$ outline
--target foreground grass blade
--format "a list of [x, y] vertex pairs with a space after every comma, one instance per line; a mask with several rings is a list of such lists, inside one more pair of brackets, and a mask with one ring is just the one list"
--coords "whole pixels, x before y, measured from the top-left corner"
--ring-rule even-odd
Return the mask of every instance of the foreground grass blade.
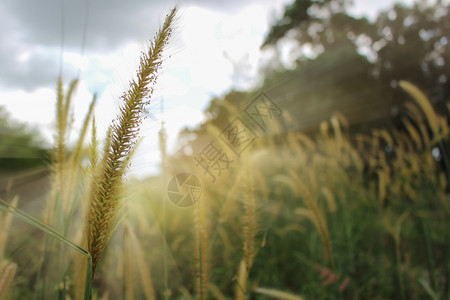
[[419, 282], [428, 294], [432, 300], [436, 300], [440, 299], [439, 297], [433, 290], [427, 281], [423, 278], [422, 278], [418, 280], [420, 281]]
[[92, 290], [92, 259], [90, 254], [87, 254], [87, 261], [85, 287], [84, 300], [91, 300]]
[[85, 250], [68, 240], [58, 232], [44, 223], [37, 219], [16, 208], [8, 203], [1, 199], [0, 200], [0, 209], [13, 215], [21, 219], [32, 226], [37, 228], [55, 238], [83, 255], [87, 257], [87, 268], [85, 288], [85, 293], [84, 300], [91, 300], [91, 270], [92, 260], [90, 254]]
[[288, 300], [305, 300], [304, 298], [299, 296], [295, 295], [285, 292], [273, 289], [263, 288], [258, 287], [254, 289], [255, 292], [260, 294], [269, 296], [275, 299]]

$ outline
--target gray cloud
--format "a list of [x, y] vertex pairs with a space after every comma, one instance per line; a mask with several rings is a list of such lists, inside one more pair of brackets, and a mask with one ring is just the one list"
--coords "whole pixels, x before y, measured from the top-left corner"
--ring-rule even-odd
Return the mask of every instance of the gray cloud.
[[[177, 2], [173, 1], [139, 0], [28, 0], [2, 0], [0, 6], [0, 89], [20, 88], [28, 90], [32, 90], [44, 86], [53, 87], [58, 73], [62, 38], [61, 32], [64, 31], [64, 51], [75, 52], [80, 52], [82, 43], [84, 26], [86, 18], [86, 7], [88, 7], [88, 15], [85, 50], [84, 54], [106, 54], [111, 53], [119, 49], [128, 42], [142, 42], [151, 37], [167, 11]], [[181, 3], [181, 7], [193, 4], [215, 10], [238, 11], [243, 5], [263, 2], [269, 4], [269, 0], [226, 1], [194, 0], [186, 0]], [[24, 60], [25, 55], [29, 58]]]
[[[84, 54], [106, 54], [114, 52], [128, 42], [133, 41], [140, 41], [147, 39], [154, 31], [169, 9], [168, 3], [164, 5], [146, 0], [113, 1], [107, 0], [77, 1], [42, 0], [38, 1], [20, 0], [3, 0], [0, 5], [0, 89], [5, 90], [13, 88], [20, 88], [30, 91], [43, 86], [54, 86], [59, 71], [61, 47], [62, 40], [64, 40], [64, 52], [77, 52], [81, 51], [86, 12], [86, 5], [89, 4], [85, 49]], [[65, 72], [74, 73], [69, 67], [64, 66]], [[64, 30], [64, 37], [60, 34]]]
[[35, 53], [30, 53], [28, 59], [24, 61], [22, 61], [13, 55], [17, 48], [13, 49], [2, 45], [0, 48], [0, 90], [21, 89], [32, 90], [42, 86], [55, 85], [59, 67], [58, 62], [58, 58], [50, 55]]
[[3, 0], [3, 11], [14, 17], [18, 28], [22, 33], [22, 39], [30, 43], [37, 43], [44, 44], [48, 47], [60, 47], [61, 41], [61, 32], [64, 28], [65, 47], [69, 50], [79, 48], [81, 44], [87, 6], [88, 8], [87, 38], [90, 45], [102, 45], [99, 50], [105, 50], [116, 47], [128, 39], [134, 39], [147, 28], [149, 19], [159, 15], [166, 10], [162, 10], [166, 5], [157, 4], [153, 1], [143, 0], [114, 1], [108, 0], [72, 1], [48, 0], [32, 1], [26, 0]]

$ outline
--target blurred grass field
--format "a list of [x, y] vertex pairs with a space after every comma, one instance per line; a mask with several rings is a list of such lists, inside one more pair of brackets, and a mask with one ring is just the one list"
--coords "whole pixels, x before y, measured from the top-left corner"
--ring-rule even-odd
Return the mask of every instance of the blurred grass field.
[[[403, 86], [411, 94], [407, 106], [410, 116], [403, 118], [404, 130], [375, 129], [369, 134], [348, 133], [346, 119], [339, 114], [321, 124], [319, 133], [307, 135], [300, 132], [289, 132], [281, 136], [268, 136], [257, 139], [215, 183], [193, 165], [192, 157], [179, 157], [168, 161], [164, 175], [140, 180], [134, 179], [126, 183], [124, 194], [126, 199], [123, 218], [101, 261], [97, 275], [93, 280], [95, 299], [162, 299], [166, 290], [170, 299], [440, 299], [449, 296], [449, 261], [447, 257], [449, 242], [448, 176], [443, 170], [448, 158], [448, 119], [434, 111], [420, 91], [408, 83]], [[83, 256], [18, 218], [3, 212], [1, 216], [2, 229], [0, 241], [2, 272], [0, 294], [8, 299], [73, 299], [82, 299], [84, 277]], [[83, 246], [82, 216], [87, 182], [92, 179], [89, 166], [69, 158], [62, 173], [66, 194], [52, 195], [56, 178], [52, 180], [49, 197], [56, 201], [52, 226], [78, 245]], [[179, 208], [167, 199], [167, 183], [172, 175], [189, 169], [201, 178], [203, 189], [201, 198], [193, 207]], [[11, 194], [6, 200], [38, 216], [49, 209], [44, 206], [31, 210], [26, 208], [29, 199], [15, 197]], [[208, 131], [213, 139], [219, 129], [210, 127]], [[65, 209], [63, 203], [74, 196], [71, 206]], [[168, 281], [163, 277], [166, 268]]]
[[[0, 300], [21, 299], [194, 299], [198, 300], [215, 299], [450, 299], [450, 195], [450, 163], [448, 83], [444, 51], [448, 41], [445, 32], [433, 28], [449, 28], [444, 17], [448, 7], [442, 3], [434, 10], [422, 2], [409, 8], [396, 4], [390, 12], [382, 12], [374, 22], [344, 14], [346, 1], [295, 2], [272, 28], [262, 46], [274, 45], [293, 28], [297, 30], [299, 42], [321, 49], [314, 58], [304, 56], [297, 59], [295, 69], [273, 69], [269, 62], [262, 76], [264, 82], [248, 91], [229, 91], [226, 95], [213, 99], [205, 111], [206, 121], [197, 128], [184, 130], [179, 136], [179, 152], [168, 154], [166, 133], [162, 122], [158, 141], [161, 165], [159, 174], [142, 178], [125, 176], [139, 142], [138, 135], [156, 79], [156, 72], [162, 61], [161, 52], [172, 32], [173, 10], [147, 52], [142, 54], [136, 78], [122, 98], [119, 114], [106, 133], [97, 132], [94, 109], [97, 99], [94, 94], [78, 136], [72, 136], [72, 98], [77, 88], [78, 79], [67, 83], [59, 76], [56, 91], [55, 139], [52, 148], [40, 149], [34, 133], [14, 124], [0, 109], [1, 138], [0, 153], [7, 153], [0, 163]], [[371, 60], [358, 52], [365, 39], [378, 58]], [[404, 48], [405, 36], [428, 50], [418, 53]], [[329, 13], [317, 19], [309, 6]], [[430, 28], [428, 32], [414, 25], [414, 17]], [[199, 180], [189, 184], [172, 181], [195, 177]], [[402, 59], [408, 51], [418, 55], [410, 60]], [[425, 88], [421, 89], [410, 82], [421, 82]], [[182, 198], [187, 201], [180, 205], [173, 202]], [[266, 109], [262, 115], [257, 100]]]

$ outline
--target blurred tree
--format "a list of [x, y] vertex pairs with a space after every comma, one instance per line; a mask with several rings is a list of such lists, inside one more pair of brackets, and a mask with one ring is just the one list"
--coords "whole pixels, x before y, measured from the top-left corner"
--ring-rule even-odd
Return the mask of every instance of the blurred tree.
[[268, 35], [262, 44], [262, 48], [278, 43], [283, 38], [290, 34], [289, 37], [297, 40], [302, 47], [306, 46], [311, 47], [317, 52], [322, 52], [334, 44], [350, 39], [348, 32], [360, 33], [373, 30], [373, 25], [364, 18], [360, 19], [350, 16], [346, 12], [352, 2], [345, 0], [296, 0], [293, 4], [286, 6], [283, 17], [274, 24], [271, 28]]
[[[283, 16], [273, 24], [261, 47], [265, 51], [273, 50], [274, 56], [267, 66], [261, 66], [263, 80], [261, 85], [251, 90], [239, 94], [233, 91], [222, 97], [214, 98], [205, 112], [208, 120], [199, 130], [190, 130], [184, 131], [191, 141], [196, 133], [205, 133], [205, 124], [212, 124], [221, 130], [225, 127], [230, 113], [229, 104], [234, 105], [239, 112], [257, 92], [263, 89], [294, 121], [293, 129], [303, 131], [316, 130], [322, 121], [329, 120], [333, 113], [337, 111], [343, 114], [352, 126], [362, 129], [380, 125], [385, 126], [400, 125], [398, 116], [402, 113], [402, 102], [409, 97], [397, 86], [398, 80], [408, 80], [421, 88], [431, 99], [436, 107], [442, 112], [446, 112], [445, 103], [449, 98], [450, 55], [449, 46], [450, 33], [449, 2], [435, 0], [419, 0], [410, 6], [396, 4], [390, 9], [379, 13], [375, 19], [359, 18], [349, 13], [352, 3], [348, 0], [296, 0], [286, 7]], [[283, 67], [282, 56], [286, 47], [292, 49], [294, 64], [291, 68]]]
[[44, 159], [48, 157], [48, 150], [44, 149], [42, 141], [37, 131], [29, 129], [24, 125], [12, 120], [11, 118], [4, 108], [0, 106], [0, 171], [5, 172], [28, 169], [33, 167], [42, 166], [45, 164]]
[[223, 97], [216, 97], [212, 99], [209, 105], [204, 112], [208, 120], [211, 120], [210, 124], [214, 126], [219, 129], [224, 127], [229, 124], [230, 119], [236, 117], [236, 110], [242, 110], [241, 107], [244, 102], [248, 96], [248, 93], [241, 91], [232, 90]]
[[410, 8], [397, 4], [394, 8], [379, 15], [375, 23], [377, 30], [368, 33], [370, 47], [375, 56], [375, 64], [373, 70], [374, 77], [395, 86], [398, 80], [406, 79], [420, 86], [435, 103], [447, 101], [450, 95], [450, 51], [449, 47], [450, 31], [450, 18], [448, 17], [450, 5], [447, 1], [418, 1]]
[[[297, 62], [297, 68], [303, 67], [308, 59], [304, 51], [310, 49], [316, 55], [332, 55], [337, 45], [351, 45], [349, 49], [354, 48], [354, 52], [364, 55], [369, 63], [367, 73], [386, 87], [386, 93], [395, 98], [399, 96], [398, 92], [388, 87], [396, 87], [398, 80], [408, 80], [419, 86], [436, 102], [448, 99], [450, 90], [449, 81], [450, 68], [449, 53], [450, 23], [448, 2], [439, 0], [433, 1], [419, 0], [410, 7], [400, 4], [396, 4], [390, 9], [379, 14], [374, 23], [364, 18], [358, 18], [351, 16], [348, 12], [351, 2], [343, 0], [295, 0], [293, 4], [286, 7], [283, 17], [273, 25], [263, 43], [262, 48], [279, 45], [285, 39], [296, 41], [300, 49]], [[366, 84], [358, 89], [369, 88]]]
[[[207, 120], [197, 128], [185, 128], [179, 133], [178, 144], [178, 156], [191, 155], [194, 153], [199, 153], [205, 145], [205, 143], [209, 143], [210, 139], [209, 135], [213, 130], [217, 133], [221, 132], [229, 123], [233, 119], [242, 114], [245, 103], [250, 99], [248, 92], [232, 90], [222, 97], [215, 97], [210, 101], [209, 105], [204, 112]], [[176, 166], [177, 162], [171, 164]]]

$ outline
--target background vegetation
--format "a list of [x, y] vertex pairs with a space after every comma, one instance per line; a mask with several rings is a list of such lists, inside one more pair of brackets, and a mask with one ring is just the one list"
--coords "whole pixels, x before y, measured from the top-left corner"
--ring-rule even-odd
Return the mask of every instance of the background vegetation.
[[[261, 70], [264, 78], [260, 86], [248, 91], [231, 91], [222, 97], [214, 98], [206, 111], [207, 121], [198, 128], [184, 130], [180, 136], [180, 151], [169, 157], [166, 153], [164, 128], [159, 132], [163, 174], [151, 178], [128, 180], [117, 193], [122, 200], [120, 222], [100, 259], [93, 280], [93, 298], [110, 299], [437, 299], [450, 299], [450, 233], [448, 192], [449, 186], [449, 54], [450, 22], [448, 18], [448, 3], [419, 1], [410, 7], [396, 5], [372, 21], [356, 18], [348, 13], [349, 2], [340, 0], [297, 0], [285, 9], [284, 17], [273, 25], [262, 46], [264, 50], [276, 53], [285, 42], [295, 43], [298, 59], [293, 67], [285, 69], [278, 55]], [[86, 203], [93, 204], [89, 187], [101, 180], [96, 170], [111, 143], [109, 139], [101, 146], [93, 119], [94, 97], [77, 144], [73, 149], [66, 149], [64, 140], [71, 95], [77, 85], [75, 81], [66, 87], [60, 82], [58, 88], [57, 140], [46, 183], [26, 194], [15, 180], [8, 185], [4, 183], [3, 207], [19, 207], [56, 230], [67, 240], [87, 250], [83, 234]], [[51, 231], [28, 225], [17, 215], [0, 212], [0, 299], [85, 299], [86, 255], [55, 237]], [[196, 204], [188, 208], [175, 207], [167, 198], [167, 185], [172, 176], [183, 172], [195, 174], [202, 182], [202, 196]], [[230, 136], [225, 130], [237, 117], [254, 132], [255, 140], [237, 154], [229, 148]], [[273, 115], [264, 112], [267, 127], [261, 128], [246, 112], [263, 90]], [[217, 147], [219, 160], [209, 160], [204, 151], [212, 141]], [[29, 134], [21, 134], [19, 145], [37, 145]], [[86, 149], [82, 146], [89, 126], [93, 138]], [[121, 173], [129, 160], [127, 156], [118, 158]], [[7, 134], [16, 130], [7, 121], [3, 121]], [[2, 135], [1, 149], [8, 145]]]

